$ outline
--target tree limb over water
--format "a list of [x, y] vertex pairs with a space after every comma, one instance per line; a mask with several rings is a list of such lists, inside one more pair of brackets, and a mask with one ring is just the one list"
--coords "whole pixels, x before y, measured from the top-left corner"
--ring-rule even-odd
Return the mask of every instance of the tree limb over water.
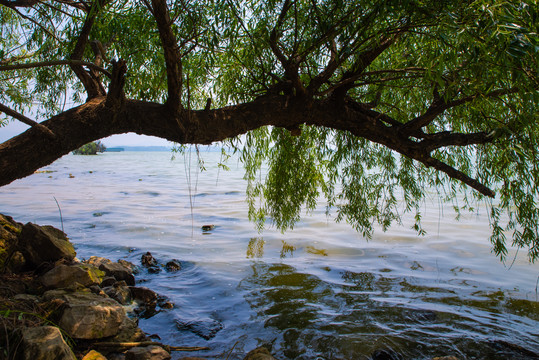
[[[537, 123], [537, 10], [523, 1], [483, 5], [474, 2], [453, 4], [388, 4], [359, 1], [300, 2], [287, 0], [277, 7], [269, 2], [181, 2], [171, 5], [162, 0], [143, 1], [145, 6], [97, 0], [91, 3], [14, 1], [0, 1], [4, 34], [0, 56], [0, 85], [4, 91], [0, 98], [6, 115], [31, 124], [32, 128], [0, 145], [0, 186], [28, 175], [88, 142], [127, 132], [156, 136], [181, 144], [210, 144], [221, 141], [242, 150], [246, 171], [250, 217], [261, 225], [268, 216], [281, 229], [293, 227], [303, 208], [313, 209], [317, 198], [323, 194], [338, 216], [369, 237], [374, 221], [385, 227], [401, 219], [397, 198], [404, 198], [406, 212], [415, 211], [415, 227], [421, 234], [420, 205], [431, 188], [449, 200], [464, 196], [464, 208], [473, 208], [473, 199], [497, 198], [490, 203], [494, 251], [503, 258], [507, 252], [504, 238], [509, 230], [516, 246], [528, 248], [530, 259], [539, 257], [537, 195], [538, 188]], [[38, 113], [47, 120], [37, 123], [17, 111], [38, 101], [43, 104]], [[256, 174], [265, 160], [271, 170], [261, 183]], [[68, 93], [78, 105], [65, 111]], [[500, 224], [502, 211], [508, 212], [510, 218], [504, 227]], [[257, 207], [255, 197], [264, 200]]]

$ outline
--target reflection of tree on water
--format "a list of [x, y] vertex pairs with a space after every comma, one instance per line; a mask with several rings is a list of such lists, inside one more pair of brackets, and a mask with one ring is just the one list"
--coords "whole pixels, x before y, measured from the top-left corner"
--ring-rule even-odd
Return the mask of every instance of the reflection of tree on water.
[[282, 248], [280, 253], [280, 257], [281, 259], [287, 257], [293, 257], [294, 252], [296, 249], [296, 247], [289, 244], [283, 240], [282, 241]]
[[264, 253], [264, 246], [265, 242], [263, 238], [257, 237], [255, 238], [251, 238], [248, 244], [247, 252], [246, 256], [248, 257], [246, 258], [262, 258]]
[[[327, 359], [368, 359], [378, 349], [392, 349], [408, 358], [429, 359], [436, 356], [454, 355], [459, 358], [496, 359], [533, 359], [523, 348], [503, 346], [500, 350], [500, 345], [518, 342], [522, 347], [533, 345], [532, 335], [534, 321], [526, 318], [516, 319], [510, 315], [500, 314], [501, 303], [492, 304], [491, 299], [477, 299], [472, 304], [462, 299], [458, 304], [453, 303], [455, 294], [453, 290], [414, 285], [415, 278], [391, 277], [378, 273], [342, 271], [324, 268], [330, 281], [325, 281], [315, 275], [298, 272], [294, 267], [286, 264], [268, 264], [260, 262], [252, 265], [252, 274], [240, 283], [240, 288], [249, 304], [256, 314], [254, 321], [263, 321], [265, 328], [275, 328], [275, 338], [263, 340], [274, 342], [277, 357], [293, 359], [312, 359], [318, 356]], [[519, 334], [520, 338], [515, 340], [515, 334]], [[520, 327], [521, 332], [512, 326]]]

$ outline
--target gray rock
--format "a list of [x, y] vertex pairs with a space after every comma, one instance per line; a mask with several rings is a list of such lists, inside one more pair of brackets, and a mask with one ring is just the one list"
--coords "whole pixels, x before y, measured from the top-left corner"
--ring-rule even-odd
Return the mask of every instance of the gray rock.
[[131, 271], [120, 263], [114, 263], [104, 263], [99, 266], [99, 269], [105, 272], [106, 275], [114, 277], [117, 281], [124, 281], [128, 284], [126, 285], [135, 286], [135, 279]]
[[43, 275], [40, 279], [41, 283], [47, 288], [62, 288], [70, 286], [76, 283], [78, 283], [85, 287], [100, 284], [104, 276], [100, 270], [91, 265], [79, 264], [70, 266], [61, 264], [55, 267]]
[[125, 353], [126, 357], [124, 358], [127, 360], [166, 360], [171, 359], [170, 354], [162, 348], [158, 346], [150, 346], [146, 347], [136, 347], [132, 348]]
[[34, 266], [38, 266], [44, 262], [55, 262], [61, 259], [73, 260], [77, 256], [73, 246], [69, 241], [65, 233], [51, 226], [39, 226], [32, 223], [26, 223], [23, 227], [19, 238], [26, 260]]
[[23, 360], [76, 360], [76, 358], [72, 351], [65, 342], [60, 331], [57, 327], [49, 326], [43, 326], [39, 327], [27, 328], [21, 330], [21, 343], [19, 346], [19, 358]]
[[63, 300], [65, 303], [64, 308], [59, 321], [59, 326], [65, 330], [71, 337], [79, 339], [98, 339], [117, 335], [126, 316], [125, 310], [119, 303], [112, 299], [103, 297], [89, 292], [80, 292], [70, 293], [66, 291], [59, 290], [47, 291], [42, 297], [46, 301], [52, 298]]

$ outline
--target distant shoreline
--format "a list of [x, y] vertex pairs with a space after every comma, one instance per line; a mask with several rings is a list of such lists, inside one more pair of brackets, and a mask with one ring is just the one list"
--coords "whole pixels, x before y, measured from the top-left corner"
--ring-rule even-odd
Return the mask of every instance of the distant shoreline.
[[107, 148], [105, 152], [170, 152], [172, 148], [165, 146], [113, 146], [115, 147], [111, 147]]

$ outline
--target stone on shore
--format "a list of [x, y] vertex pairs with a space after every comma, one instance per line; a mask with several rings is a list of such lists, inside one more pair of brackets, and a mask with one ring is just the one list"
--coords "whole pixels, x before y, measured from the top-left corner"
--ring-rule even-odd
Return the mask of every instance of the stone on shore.
[[135, 279], [130, 269], [119, 263], [109, 262], [111, 263], [104, 263], [99, 265], [99, 269], [105, 272], [106, 275], [114, 277], [117, 281], [126, 281], [127, 285], [134, 286], [135, 284]]
[[128, 305], [132, 299], [130, 290], [125, 281], [118, 281], [112, 286], [104, 287], [103, 290], [107, 295], [117, 301], [123, 305]]
[[76, 283], [78, 283], [85, 287], [100, 284], [104, 276], [103, 272], [91, 265], [80, 264], [67, 266], [67, 265], [62, 264], [55, 267], [43, 275], [40, 279], [41, 283], [47, 288], [62, 288], [70, 286]]
[[98, 268], [103, 264], [109, 264], [113, 262], [110, 259], [102, 257], [95, 256], [91, 256], [90, 258], [82, 262], [92, 265]]
[[132, 348], [125, 353], [125, 360], [166, 360], [171, 359], [171, 355], [161, 347], [151, 345], [153, 346], [141, 347], [136, 347]]
[[39, 226], [32, 223], [27, 223], [22, 228], [19, 238], [20, 244], [27, 261], [36, 267], [45, 262], [53, 263], [61, 259], [73, 260], [77, 256], [73, 246], [69, 241], [65, 233], [51, 226]]
[[78, 292], [70, 293], [66, 291], [58, 290], [54, 290], [45, 293], [42, 297], [46, 300], [57, 298], [66, 302], [59, 321], [59, 325], [70, 336], [77, 339], [98, 339], [117, 335], [126, 316], [125, 310], [119, 303], [112, 299], [103, 297], [89, 292]]
[[69, 346], [65, 342], [60, 331], [57, 327], [49, 326], [39, 326], [41, 327], [26, 328], [21, 331], [21, 343], [19, 346], [19, 359], [26, 360], [76, 360], [76, 358]]

